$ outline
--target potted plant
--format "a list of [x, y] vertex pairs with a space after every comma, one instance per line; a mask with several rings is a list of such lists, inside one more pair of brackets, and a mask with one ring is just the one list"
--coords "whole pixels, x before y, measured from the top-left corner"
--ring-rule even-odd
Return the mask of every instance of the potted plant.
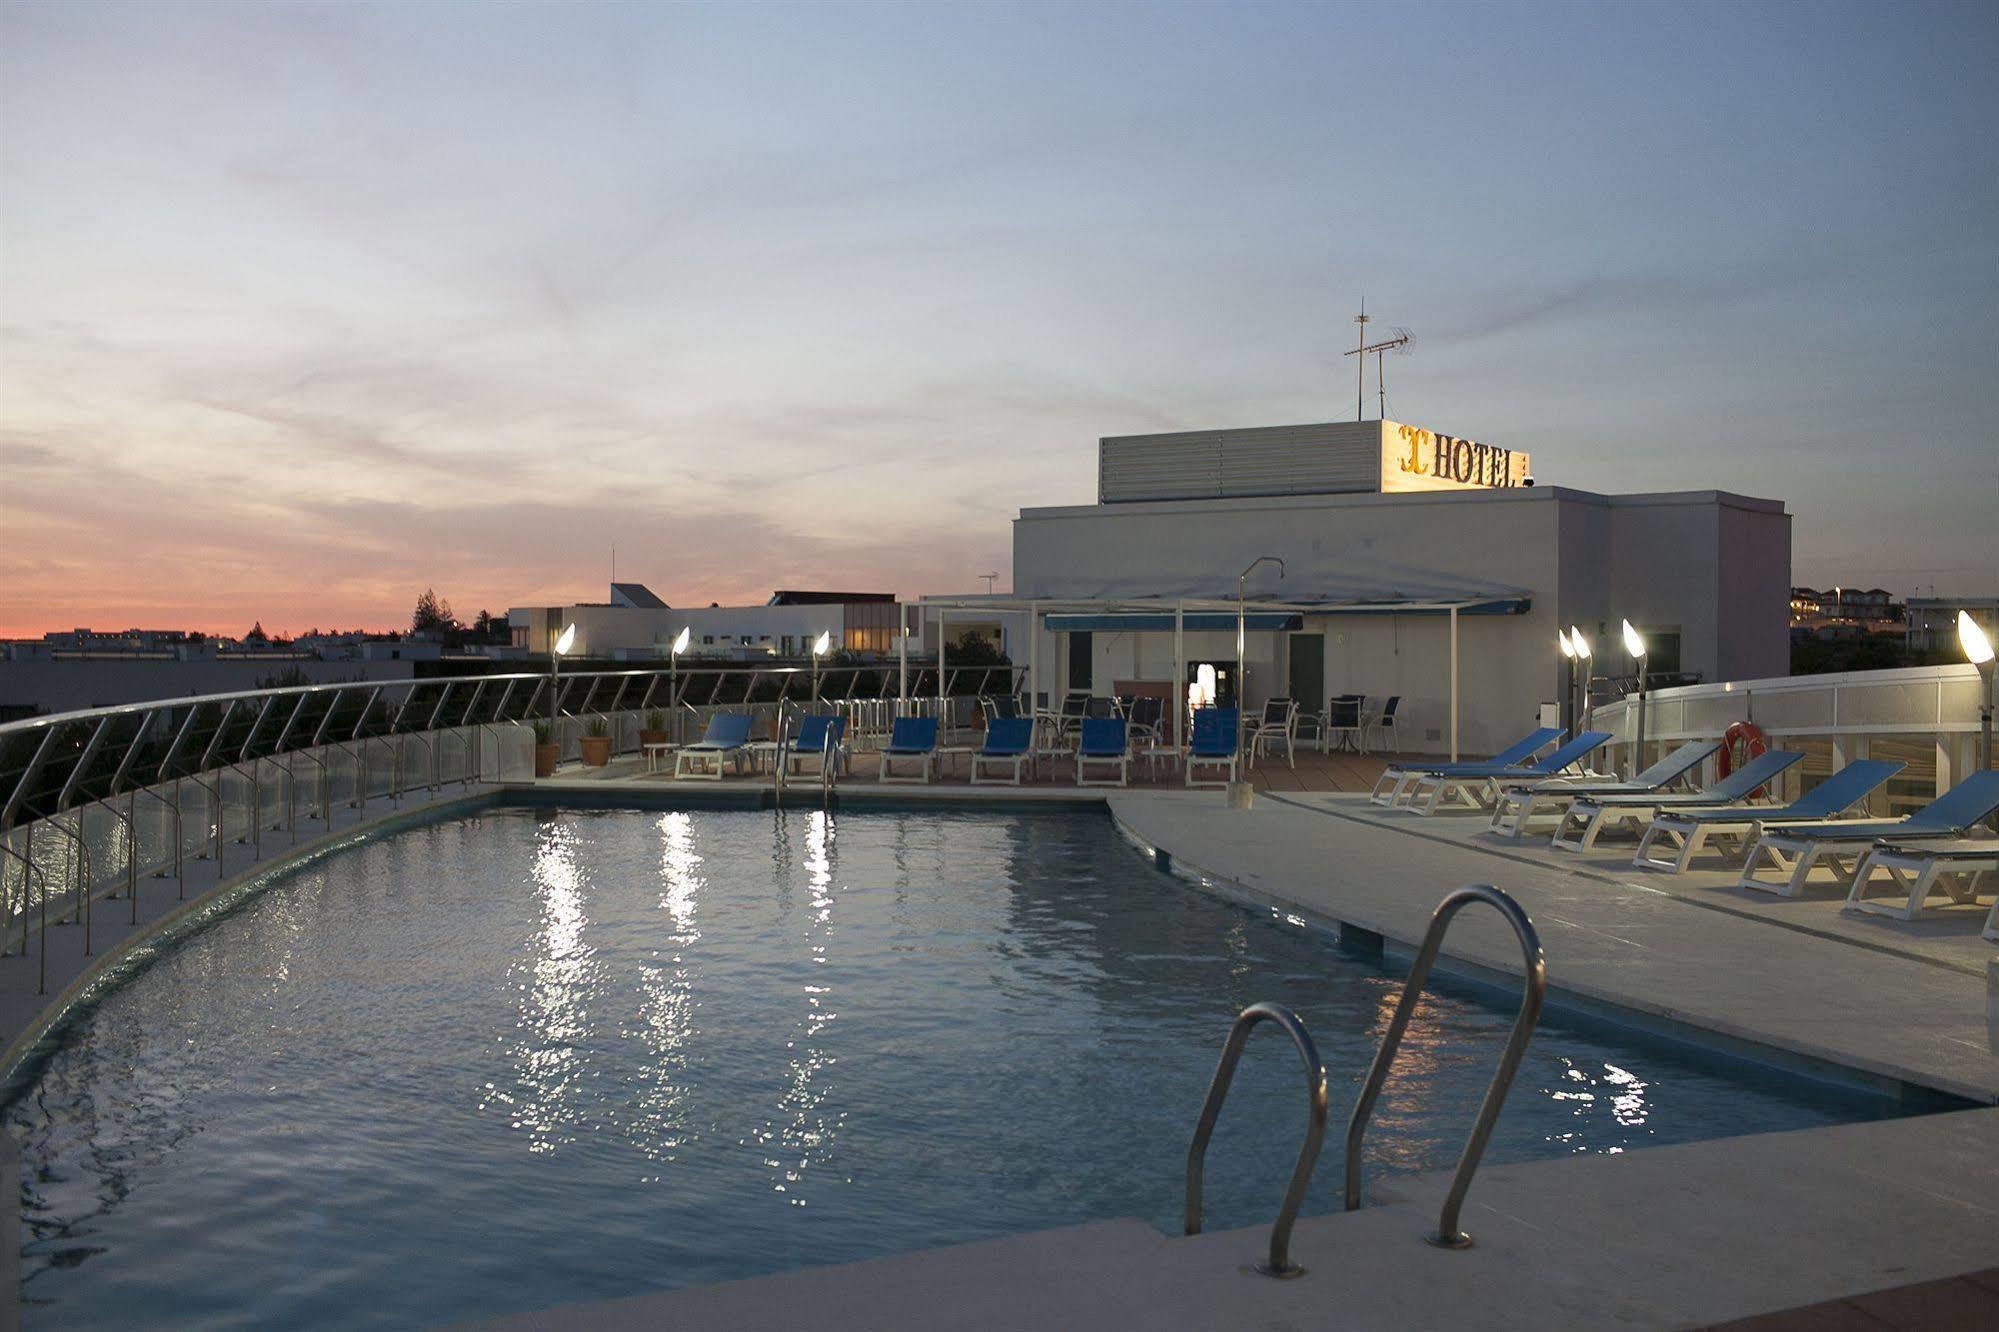
[[661, 709], [653, 708], [646, 713], [639, 735], [641, 747], [658, 744], [666, 744], [670, 738], [665, 725], [665, 714]]
[[593, 717], [587, 723], [580, 744], [584, 765], [592, 767], [604, 767], [610, 759], [612, 744], [608, 723], [601, 717]]
[[535, 777], [545, 778], [553, 776], [559, 758], [560, 748], [553, 740], [552, 728], [547, 721], [535, 721], [532, 725], [535, 744]]

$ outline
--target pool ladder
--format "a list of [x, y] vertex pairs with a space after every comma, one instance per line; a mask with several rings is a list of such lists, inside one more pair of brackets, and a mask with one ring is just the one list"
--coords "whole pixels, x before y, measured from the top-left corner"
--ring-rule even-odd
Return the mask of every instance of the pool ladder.
[[[1458, 1226], [1462, 1205], [1543, 1007], [1546, 985], [1545, 962], [1537, 931], [1528, 915], [1510, 895], [1489, 884], [1467, 885], [1447, 895], [1435, 910], [1348, 1123], [1345, 1143], [1344, 1210], [1358, 1210], [1363, 1202], [1361, 1150], [1365, 1131], [1450, 924], [1461, 909], [1479, 901], [1493, 906], [1512, 928], [1522, 948], [1525, 977], [1521, 1004], [1504, 1051], [1463, 1150], [1429, 1244], [1450, 1249], [1470, 1248], [1473, 1239]], [[1296, 1278], [1305, 1272], [1288, 1256], [1291, 1233], [1322, 1144], [1329, 1109], [1325, 1068], [1301, 1020], [1292, 1010], [1267, 1002], [1246, 1007], [1231, 1026], [1188, 1153], [1185, 1234], [1200, 1234], [1204, 1154], [1250, 1032], [1259, 1022], [1274, 1022], [1290, 1036], [1306, 1069], [1308, 1113], [1306, 1136], [1270, 1235], [1268, 1257], [1256, 1270], [1276, 1278]]]
[[[773, 806], [781, 809], [787, 782], [788, 755], [792, 721], [794, 715], [786, 700], [780, 702], [777, 723], [777, 747], [774, 755], [772, 797]], [[818, 776], [822, 805], [830, 805], [837, 781], [837, 762], [845, 743], [844, 729], [839, 741], [829, 740], [825, 751], [820, 753], [820, 770]]]

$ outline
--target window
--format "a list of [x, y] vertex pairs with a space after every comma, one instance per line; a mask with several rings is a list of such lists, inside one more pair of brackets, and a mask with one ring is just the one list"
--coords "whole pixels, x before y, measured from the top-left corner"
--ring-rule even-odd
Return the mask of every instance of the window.
[[714, 645], [716, 640], [714, 635], [711, 634], [702, 636], [702, 641], [704, 645]]
[[781, 639], [781, 655], [789, 656], [794, 654], [794, 636], [790, 635], [784, 635]]

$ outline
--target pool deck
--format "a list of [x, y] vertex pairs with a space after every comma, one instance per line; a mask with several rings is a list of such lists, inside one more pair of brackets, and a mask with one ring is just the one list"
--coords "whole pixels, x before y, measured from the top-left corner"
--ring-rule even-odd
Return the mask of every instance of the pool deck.
[[[1292, 1246], [1307, 1275], [1285, 1283], [1248, 1272], [1266, 1242], [1260, 1228], [1172, 1238], [1130, 1219], [500, 1319], [493, 1328], [760, 1327], [1162, 1328], [1687, 1327], [1707, 1325], [1999, 1267], [1999, 1109], [1986, 1109], [1491, 1168], [1479, 1172], [1463, 1220], [1477, 1247], [1452, 1253], [1422, 1243], [1447, 1178], [1398, 1179], [1359, 1212], [1301, 1220]], [[1928, 1088], [1999, 1106], [1999, 959], [1965, 908], [1913, 923], [1843, 917], [1830, 891], [1797, 901], [1738, 891], [1720, 870], [1670, 876], [1630, 868], [1628, 844], [1579, 857], [1485, 835], [1483, 817], [1382, 812], [1361, 798], [1381, 760], [1310, 754], [1295, 768], [1261, 765], [1253, 808], [1231, 810], [1217, 790], [1080, 788], [1060, 778], [1023, 787], [842, 783], [843, 805], [1105, 803], [1123, 831], [1191, 885], [1321, 925], [1380, 936], [1392, 954], [1414, 945], [1442, 893], [1465, 882], [1492, 882], [1514, 895], [1537, 921], [1548, 959], [1552, 1002], [1655, 1028], [1696, 1028], [1726, 1050], [1888, 1090]], [[185, 904], [170, 881], [141, 880], [139, 927], [128, 925], [129, 903], [97, 899], [93, 957], [84, 957], [77, 925], [51, 927], [49, 995], [35, 995], [33, 957], [0, 962], [0, 1025], [18, 1057], [45, 1023], [59, 991], [80, 994], [104, 958], [250, 889], [270, 871], [405, 821], [503, 798], [553, 802], [753, 805], [767, 800], [770, 780], [691, 783], [653, 777], [629, 759], [597, 772], [568, 768], [551, 781], [411, 795], [401, 809], [337, 810], [333, 828], [268, 836], [264, 861], [233, 845], [226, 879], [207, 861], [190, 860]], [[1518, 945], [1494, 914], [1474, 907], [1453, 926], [1440, 968], [1503, 985], [1519, 974]], [[1850, 1326], [1853, 1309], [1838, 1305], [1805, 1326]], [[793, 791], [809, 806], [819, 794], [811, 782]], [[1340, 1169], [1335, 1141], [1318, 1169]]]

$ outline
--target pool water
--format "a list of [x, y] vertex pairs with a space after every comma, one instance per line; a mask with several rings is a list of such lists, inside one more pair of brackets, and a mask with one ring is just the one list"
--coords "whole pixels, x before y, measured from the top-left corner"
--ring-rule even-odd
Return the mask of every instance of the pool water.
[[[501, 809], [396, 833], [305, 865], [108, 996], [4, 1116], [24, 1158], [24, 1310], [27, 1326], [345, 1326], [433, 1323], [850, 1260], [1094, 1219], [1135, 1216], [1177, 1234], [1186, 1146], [1231, 1016], [1250, 1001], [1276, 1000], [1303, 1014], [1330, 1068], [1335, 1125], [1342, 1123], [1400, 988], [1400, 976], [1343, 954], [1327, 936], [1224, 903], [1149, 867], [1099, 814], [1067, 813], [578, 812]], [[1544, 1158], [1867, 1118], [1889, 1106], [1705, 1063], [1636, 1036], [1620, 1044], [1547, 1020], [1533, 1042], [1486, 1159]], [[1417, 1014], [1369, 1135], [1371, 1175], [1451, 1165], [1513, 1016], [1465, 997], [1434, 997]], [[1208, 1156], [1207, 1229], [1269, 1222], [1305, 1123], [1301, 1080], [1290, 1044], [1266, 1027], [1252, 1041]], [[1335, 1126], [1306, 1210], [1340, 1207]]]

